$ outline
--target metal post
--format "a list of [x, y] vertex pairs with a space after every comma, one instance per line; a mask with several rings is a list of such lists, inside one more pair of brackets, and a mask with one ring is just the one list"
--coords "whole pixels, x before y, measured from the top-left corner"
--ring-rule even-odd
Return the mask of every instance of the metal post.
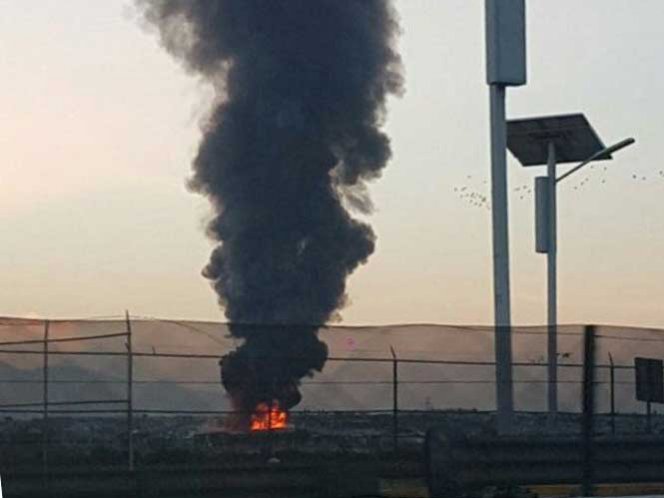
[[615, 368], [612, 356], [609, 352], [610, 371], [609, 369], [610, 375], [610, 422], [611, 432], [614, 436], [616, 432], [615, 417]]
[[128, 464], [128, 468], [130, 472], [134, 470], [134, 459], [133, 436], [133, 361], [132, 338], [132, 331], [130, 317], [128, 311], [126, 311], [126, 321], [127, 339], [126, 343], [127, 351], [127, 430]]
[[268, 431], [271, 433], [273, 429], [272, 414], [274, 407], [274, 400], [272, 399], [269, 403], [268, 422]]
[[557, 393], [557, 263], [557, 215], [556, 192], [556, 152], [554, 144], [551, 140], [548, 145], [547, 175], [548, 181], [548, 214], [549, 224], [547, 262], [547, 321], [548, 325], [547, 346], [548, 370], [548, 407], [549, 415], [553, 418], [558, 412]]
[[586, 326], [584, 332], [583, 388], [582, 401], [583, 411], [582, 418], [583, 428], [582, 426], [584, 456], [583, 461], [583, 471], [582, 490], [583, 496], [593, 496], [593, 467], [594, 463], [593, 446], [595, 396], [595, 326]]
[[646, 404], [646, 412], [647, 418], [646, 416], [647, 424], [647, 431], [649, 434], [652, 433], [652, 425], [651, 416], [652, 412], [651, 405], [651, 401], [647, 401]]
[[490, 89], [491, 152], [492, 202], [492, 224], [494, 291], [494, 300], [496, 383], [497, 427], [499, 433], [511, 432], [513, 409], [511, 328], [509, 262], [508, 209], [506, 155], [505, 85], [491, 84]]
[[42, 458], [44, 478], [47, 479], [48, 465], [49, 426], [49, 331], [50, 323], [48, 319], [44, 323], [43, 359], [43, 418], [42, 441]]
[[398, 359], [396, 355], [395, 351], [391, 345], [390, 348], [393, 359], [393, 448], [396, 453], [398, 450], [398, 434], [399, 430], [398, 421]]

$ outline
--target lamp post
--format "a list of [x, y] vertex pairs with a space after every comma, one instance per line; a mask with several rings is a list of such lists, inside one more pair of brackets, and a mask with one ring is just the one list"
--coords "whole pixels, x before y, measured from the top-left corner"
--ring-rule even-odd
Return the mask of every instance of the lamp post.
[[[536, 234], [536, 252], [547, 254], [547, 373], [548, 381], [547, 400], [549, 414], [554, 417], [558, 412], [557, 379], [557, 219], [557, 184], [593, 161], [613, 159], [611, 154], [634, 143], [633, 137], [623, 140], [609, 147], [605, 147], [583, 114], [566, 115], [514, 120], [508, 123], [508, 148], [524, 166], [547, 164], [547, 176], [535, 178]], [[557, 163], [582, 162], [558, 177], [556, 171]]]

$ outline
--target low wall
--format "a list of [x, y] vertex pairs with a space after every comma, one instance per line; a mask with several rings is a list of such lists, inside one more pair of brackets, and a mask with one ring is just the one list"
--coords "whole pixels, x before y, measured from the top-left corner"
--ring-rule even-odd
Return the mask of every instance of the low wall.
[[[425, 445], [425, 464], [431, 495], [452, 498], [470, 490], [497, 485], [577, 484], [582, 482], [584, 455], [580, 437], [568, 436], [549, 437], [536, 435], [503, 437], [478, 435], [469, 436], [443, 429], [432, 429], [427, 434]], [[664, 436], [648, 436], [598, 437], [593, 442], [592, 474], [594, 483], [662, 482], [664, 478]]]
[[378, 455], [339, 455], [329, 454], [326, 458], [308, 461], [294, 455], [287, 458], [263, 460], [260, 464], [234, 464], [232, 459], [218, 462], [217, 466], [180, 465], [143, 467], [132, 472], [125, 469], [96, 467], [73, 469], [60, 469], [44, 473], [36, 471], [16, 471], [2, 474], [2, 483], [5, 496], [16, 498], [157, 498], [264, 498], [286, 497], [291, 498], [338, 498], [379, 495], [381, 482], [387, 479], [422, 477], [421, 452]]

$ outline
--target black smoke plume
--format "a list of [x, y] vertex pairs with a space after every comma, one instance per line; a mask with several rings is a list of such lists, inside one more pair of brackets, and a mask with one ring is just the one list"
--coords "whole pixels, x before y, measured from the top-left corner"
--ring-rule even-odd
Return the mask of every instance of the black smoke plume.
[[228, 318], [232, 336], [244, 339], [243, 345], [222, 360], [222, 381], [239, 411], [252, 412], [258, 403], [276, 400], [287, 409], [300, 402], [299, 380], [323, 368], [328, 347], [317, 338], [318, 327], [330, 320], [345, 303], [345, 280], [374, 250], [375, 236], [370, 226], [351, 217], [347, 208], [367, 212], [371, 210], [365, 183], [379, 176], [391, 155], [389, 140], [382, 130], [387, 95], [402, 92], [401, 64], [394, 46], [399, 27], [390, 0], [138, 0], [146, 19], [158, 28], [163, 45], [189, 69], [214, 85], [217, 97], [215, 107], [203, 128], [203, 136], [194, 164], [189, 187], [210, 199], [216, 215], [207, 228], [210, 237], [219, 242], [202, 274], [211, 281]]

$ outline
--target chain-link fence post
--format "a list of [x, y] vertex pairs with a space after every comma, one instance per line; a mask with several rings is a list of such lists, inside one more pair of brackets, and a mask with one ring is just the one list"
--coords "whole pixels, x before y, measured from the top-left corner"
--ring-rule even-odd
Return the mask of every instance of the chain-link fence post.
[[390, 349], [393, 360], [393, 378], [392, 382], [393, 388], [393, 416], [392, 414], [393, 422], [393, 448], [396, 453], [398, 450], [398, 434], [399, 432], [398, 415], [399, 406], [398, 401], [398, 359], [394, 348], [390, 345]]
[[608, 357], [609, 357], [610, 389], [610, 420], [611, 434], [614, 435], [616, 434], [615, 407], [615, 367], [612, 355], [609, 352]]
[[127, 336], [126, 340], [127, 358], [127, 439], [128, 461], [128, 468], [130, 472], [134, 470], [134, 458], [133, 435], [133, 360], [132, 337], [132, 331], [130, 318], [128, 310], [125, 314], [126, 324], [126, 330]]
[[595, 406], [595, 327], [591, 325], [585, 327], [584, 334], [583, 390], [582, 399], [583, 413], [582, 417], [583, 425], [582, 430], [584, 455], [582, 489], [583, 496], [593, 496], [593, 469], [594, 471], [593, 439], [595, 416], [594, 410]]
[[42, 459], [44, 483], [47, 487], [48, 479], [48, 460], [49, 432], [49, 331], [50, 323], [47, 319], [44, 323], [43, 356], [43, 407], [42, 450]]

